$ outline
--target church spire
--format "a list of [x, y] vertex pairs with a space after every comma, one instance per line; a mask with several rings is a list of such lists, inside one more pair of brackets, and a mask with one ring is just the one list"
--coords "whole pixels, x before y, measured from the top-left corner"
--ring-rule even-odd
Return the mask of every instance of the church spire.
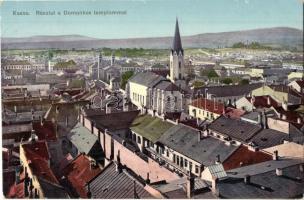
[[181, 40], [179, 29], [178, 19], [176, 17], [175, 33], [174, 37], [173, 42], [172, 50], [178, 52], [182, 51], [181, 52], [183, 53], [182, 45]]

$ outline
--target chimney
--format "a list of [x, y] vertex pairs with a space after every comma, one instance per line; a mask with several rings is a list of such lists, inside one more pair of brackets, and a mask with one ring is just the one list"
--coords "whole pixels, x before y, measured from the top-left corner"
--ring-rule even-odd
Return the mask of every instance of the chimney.
[[106, 114], [110, 114], [111, 112], [111, 106], [110, 108], [109, 103], [107, 103], [106, 106]]
[[220, 159], [220, 155], [218, 154], [216, 157], [216, 162], [214, 163], [219, 164], [221, 163]]
[[199, 143], [201, 140], [201, 131], [197, 131], [198, 141]]
[[42, 117], [40, 117], [40, 125], [43, 126], [44, 126], [45, 119]]
[[304, 172], [304, 168], [303, 164], [300, 164], [299, 167], [299, 171], [303, 173]]
[[270, 96], [267, 96], [267, 105], [271, 105], [271, 101]]
[[273, 160], [278, 160], [278, 151], [276, 149], [273, 153]]
[[69, 120], [68, 117], [70, 116], [66, 115], [66, 118], [65, 123], [67, 128], [68, 128], [68, 124]]
[[116, 170], [119, 174], [120, 173], [122, 172], [122, 168], [120, 158], [120, 150], [118, 150], [117, 157], [116, 161], [117, 161], [116, 166]]
[[186, 189], [187, 196], [188, 198], [192, 198], [193, 193], [194, 191], [194, 184], [195, 186], [194, 180], [195, 180], [191, 172], [190, 170], [187, 178]]
[[301, 124], [301, 120], [302, 122], [301, 117], [298, 117], [297, 119], [297, 123], [300, 124]]
[[212, 193], [216, 195], [217, 196], [219, 196], [218, 182], [218, 178], [213, 176], [212, 179], [212, 184], [211, 189]]
[[282, 176], [283, 174], [283, 172], [281, 168], [276, 168], [276, 175], [278, 176]]
[[149, 171], [147, 174], [146, 183], [149, 184], [150, 184], [149, 173]]
[[136, 190], [136, 182], [137, 181], [133, 180], [133, 191], [134, 199], [139, 199], [139, 197]]
[[244, 180], [245, 185], [246, 184], [250, 184], [250, 175], [245, 175]]

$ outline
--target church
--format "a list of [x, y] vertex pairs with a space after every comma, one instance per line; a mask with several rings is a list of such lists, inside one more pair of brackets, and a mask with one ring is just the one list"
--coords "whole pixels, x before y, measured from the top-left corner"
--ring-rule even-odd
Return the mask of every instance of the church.
[[184, 51], [182, 47], [181, 37], [180, 36], [178, 20], [176, 20], [175, 31], [173, 42], [170, 54], [170, 74], [166, 77], [161, 76], [149, 71], [145, 72], [140, 72], [135, 75], [129, 79], [126, 90], [128, 97], [131, 101], [135, 105], [144, 112], [148, 112], [152, 114], [162, 116], [166, 114], [185, 111], [186, 105], [184, 95], [187, 90], [187, 86], [185, 78], [185, 72]]

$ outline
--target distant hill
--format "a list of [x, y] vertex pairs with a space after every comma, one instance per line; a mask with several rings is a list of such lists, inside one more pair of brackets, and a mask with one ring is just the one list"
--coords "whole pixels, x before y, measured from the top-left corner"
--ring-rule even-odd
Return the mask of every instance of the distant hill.
[[[77, 35], [64, 35], [60, 36], [37, 36], [22, 38], [2, 38], [2, 49], [42, 49], [46, 48], [67, 49], [82, 49], [101, 48], [105, 47], [112, 48], [152, 48], [161, 49], [165, 48], [167, 49], [171, 47], [172, 40], [173, 36], [167, 37], [143, 38], [115, 39], [100, 39]], [[239, 31], [215, 33], [207, 33], [182, 37], [182, 40], [184, 48], [206, 48], [229, 47], [238, 42], [257, 42], [264, 44], [278, 47], [303, 48], [303, 30], [293, 28], [281, 27], [274, 28], [270, 28]]]

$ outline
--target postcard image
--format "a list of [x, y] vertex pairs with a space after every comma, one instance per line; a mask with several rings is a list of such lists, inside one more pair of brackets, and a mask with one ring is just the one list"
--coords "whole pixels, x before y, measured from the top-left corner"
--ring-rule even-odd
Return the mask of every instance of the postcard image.
[[303, 0], [98, 0], [0, 0], [1, 70], [1, 146], [1, 197], [11, 199], [48, 199], [139, 199], [302, 199], [304, 194], [304, 80], [303, 57]]

